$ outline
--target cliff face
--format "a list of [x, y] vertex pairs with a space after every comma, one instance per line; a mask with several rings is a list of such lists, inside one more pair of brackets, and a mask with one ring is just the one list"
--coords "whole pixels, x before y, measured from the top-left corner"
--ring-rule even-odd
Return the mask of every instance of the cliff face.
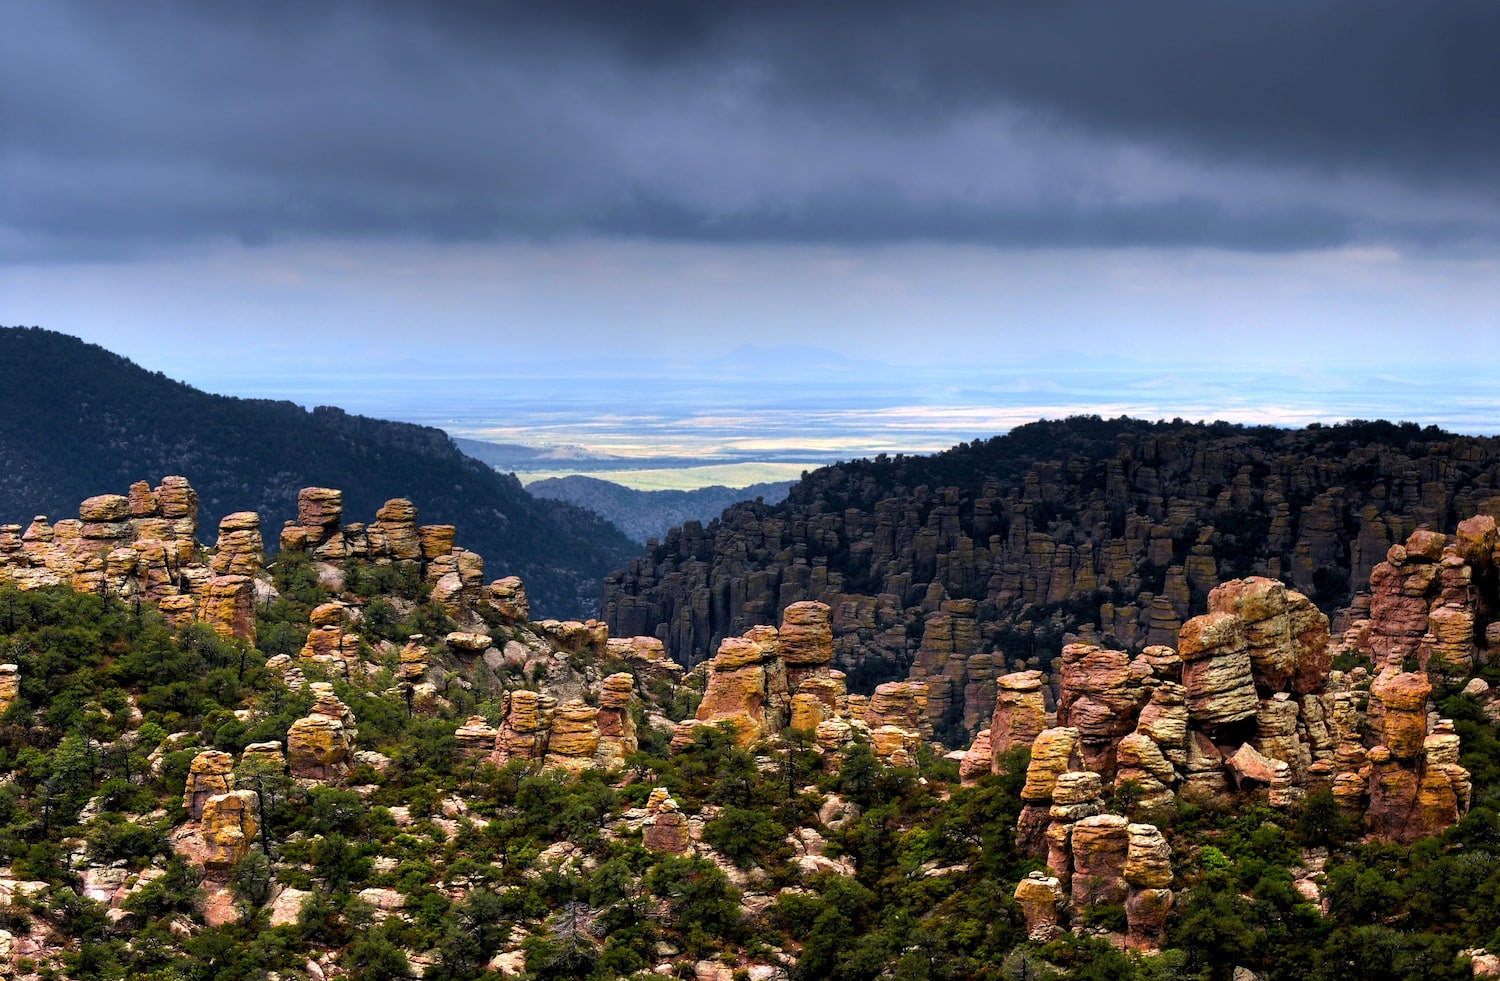
[[792, 603], [817, 599], [833, 609], [835, 663], [857, 691], [897, 677], [928, 682], [934, 719], [943, 731], [977, 728], [995, 702], [995, 677], [1019, 667], [1042, 667], [1058, 654], [1066, 631], [1103, 646], [1133, 649], [1174, 642], [1183, 623], [1206, 610], [1208, 593], [1221, 580], [1251, 575], [1283, 578], [1323, 610], [1341, 608], [1387, 551], [1422, 525], [1444, 528], [1500, 498], [1500, 440], [1450, 435], [1408, 424], [1366, 423], [1300, 430], [1080, 418], [1022, 426], [1005, 437], [964, 445], [934, 457], [882, 458], [821, 469], [797, 484], [783, 505], [741, 504], [707, 527], [689, 522], [604, 583], [604, 617], [615, 634], [657, 634], [676, 660], [692, 665], [707, 659], [723, 639], [777, 618]]

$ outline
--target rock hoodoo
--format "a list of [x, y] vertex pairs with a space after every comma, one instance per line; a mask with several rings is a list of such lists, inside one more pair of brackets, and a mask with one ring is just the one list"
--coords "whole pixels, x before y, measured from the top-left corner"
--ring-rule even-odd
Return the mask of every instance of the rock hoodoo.
[[332, 684], [314, 681], [311, 686], [316, 702], [309, 715], [294, 722], [288, 731], [286, 753], [292, 776], [299, 779], [337, 784], [342, 783], [352, 769], [354, 748], [357, 732], [352, 711], [334, 694]]

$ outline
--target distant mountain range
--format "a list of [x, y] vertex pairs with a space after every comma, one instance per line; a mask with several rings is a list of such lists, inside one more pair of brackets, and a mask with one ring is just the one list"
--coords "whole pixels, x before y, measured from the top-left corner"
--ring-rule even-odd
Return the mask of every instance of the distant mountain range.
[[[598, 452], [572, 444], [543, 447], [498, 443], [453, 436], [453, 443], [466, 455], [483, 462], [503, 473], [512, 472], [522, 473], [568, 469], [580, 471], [613, 471], [629, 467], [635, 469], [662, 469], [701, 466], [705, 461], [700, 458], [667, 456], [659, 457], [627, 457]], [[740, 458], [733, 458], [727, 462], [735, 462]]]
[[644, 544], [649, 539], [663, 537], [669, 529], [689, 521], [707, 522], [718, 517], [727, 508], [739, 502], [760, 500], [766, 504], [777, 504], [785, 498], [793, 482], [760, 483], [741, 488], [733, 488], [717, 485], [694, 490], [637, 490], [608, 481], [581, 475], [536, 480], [526, 488], [535, 497], [567, 502], [600, 514], [633, 539]]
[[343, 489], [347, 521], [369, 521], [385, 499], [404, 497], [416, 502], [422, 523], [454, 523], [460, 528], [459, 544], [485, 556], [488, 576], [522, 575], [538, 616], [575, 617], [597, 610], [599, 580], [637, 554], [639, 547], [606, 521], [576, 506], [529, 496], [518, 481], [464, 455], [441, 429], [356, 416], [333, 407], [303, 408], [291, 402], [241, 399], [205, 393], [76, 338], [40, 328], [0, 328], [0, 359], [12, 388], [0, 415], [0, 521], [25, 523], [35, 514], [72, 518], [83, 498], [106, 492], [122, 493], [133, 481], [180, 473], [190, 480], [201, 496], [200, 536], [212, 540], [217, 521], [229, 510], [259, 510], [273, 544], [279, 522], [296, 517], [296, 494], [300, 487], [318, 485]]

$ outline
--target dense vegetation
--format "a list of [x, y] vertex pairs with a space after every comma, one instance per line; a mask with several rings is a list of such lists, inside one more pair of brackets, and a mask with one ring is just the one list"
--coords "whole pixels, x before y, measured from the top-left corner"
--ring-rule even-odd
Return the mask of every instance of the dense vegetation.
[[487, 557], [493, 578], [512, 573], [524, 577], [538, 615], [578, 616], [597, 608], [598, 582], [608, 570], [628, 560], [639, 547], [597, 515], [560, 502], [535, 500], [513, 479], [461, 454], [441, 430], [350, 415], [332, 406], [307, 410], [290, 402], [240, 399], [208, 394], [144, 369], [101, 348], [59, 333], [20, 327], [0, 329], [0, 361], [11, 378], [26, 380], [26, 397], [14, 399], [0, 418], [0, 520], [26, 522], [36, 513], [72, 518], [81, 500], [101, 493], [124, 493], [132, 482], [175, 474], [186, 476], [200, 494], [202, 536], [211, 539], [219, 517], [234, 510], [258, 510], [274, 544], [274, 528], [296, 515], [296, 494], [305, 485], [343, 489], [347, 520], [369, 522], [386, 499], [406, 496], [417, 504], [423, 523], [456, 523], [464, 531], [460, 544]]
[[[1225, 978], [1242, 965], [1263, 979], [1457, 979], [1469, 976], [1464, 949], [1500, 945], [1500, 741], [1472, 699], [1447, 692], [1440, 709], [1458, 721], [1477, 794], [1474, 810], [1444, 836], [1409, 847], [1362, 843], [1325, 793], [1291, 814], [1186, 801], [1157, 817], [1174, 843], [1179, 901], [1160, 955], [1123, 953], [1102, 934], [1124, 924], [1120, 909], [1088, 910], [1082, 935], [1032, 945], [1011, 896], [1017, 880], [1040, 863], [1017, 856], [1013, 843], [1020, 777], [999, 776], [959, 789], [951, 762], [924, 756], [920, 771], [887, 768], [859, 746], [834, 767], [792, 733], [751, 753], [710, 727], [685, 752], [667, 754], [664, 733], [648, 730], [622, 772], [570, 776], [514, 764], [501, 768], [455, 760], [453, 728], [471, 712], [498, 721], [497, 680], [449, 687], [450, 706], [434, 717], [412, 716], [392, 685], [393, 661], [371, 633], [369, 657], [385, 667], [370, 678], [331, 679], [358, 719], [361, 746], [390, 757], [388, 772], [356, 771], [357, 789], [301, 785], [277, 774], [240, 774], [266, 804], [265, 842], [229, 873], [240, 924], [204, 926], [202, 872], [173, 853], [187, 764], [204, 746], [235, 752], [252, 742], [279, 739], [311, 700], [270, 678], [261, 652], [195, 627], [173, 636], [150, 608], [60, 591], [24, 593], [0, 591], [0, 652], [21, 667], [22, 693], [0, 722], [0, 860], [14, 879], [46, 882], [46, 894], [0, 907], [0, 930], [51, 939], [58, 963], [30, 964], [42, 977], [188, 979], [303, 978], [310, 958], [333, 956], [353, 978], [411, 977], [415, 961], [437, 981], [499, 977], [486, 966], [499, 950], [522, 949], [529, 978], [612, 978], [642, 974], [662, 962], [688, 977], [698, 962], [774, 964], [794, 979]], [[703, 821], [702, 838], [717, 858], [650, 853], [631, 818], [657, 785]], [[281, 645], [300, 643], [309, 607], [327, 597], [293, 561], [277, 570], [283, 598], [261, 615], [261, 636]], [[89, 869], [160, 870], [114, 911], [82, 894]], [[831, 858], [852, 862], [852, 874], [799, 869], [790, 834], [817, 828]], [[293, 924], [268, 928], [268, 901], [283, 887], [308, 890]], [[1296, 887], [1298, 872], [1326, 855], [1326, 915]], [[400, 914], [385, 915], [359, 893], [391, 889], [406, 897]], [[821, 824], [818, 813], [839, 800], [843, 819]]]

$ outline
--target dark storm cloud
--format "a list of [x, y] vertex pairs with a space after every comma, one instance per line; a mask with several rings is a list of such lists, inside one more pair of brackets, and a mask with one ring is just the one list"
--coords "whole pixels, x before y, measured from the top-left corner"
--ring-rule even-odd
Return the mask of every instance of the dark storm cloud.
[[598, 233], [654, 238], [857, 243], [919, 239], [1019, 246], [1213, 245], [1264, 251], [1370, 241], [1424, 244], [1499, 238], [1500, 4], [1443, 2], [917, 3], [340, 3], [15, 3], [0, 10], [0, 254], [12, 259], [109, 254], [222, 237], [252, 242], [315, 236], [409, 236], [459, 240]]

